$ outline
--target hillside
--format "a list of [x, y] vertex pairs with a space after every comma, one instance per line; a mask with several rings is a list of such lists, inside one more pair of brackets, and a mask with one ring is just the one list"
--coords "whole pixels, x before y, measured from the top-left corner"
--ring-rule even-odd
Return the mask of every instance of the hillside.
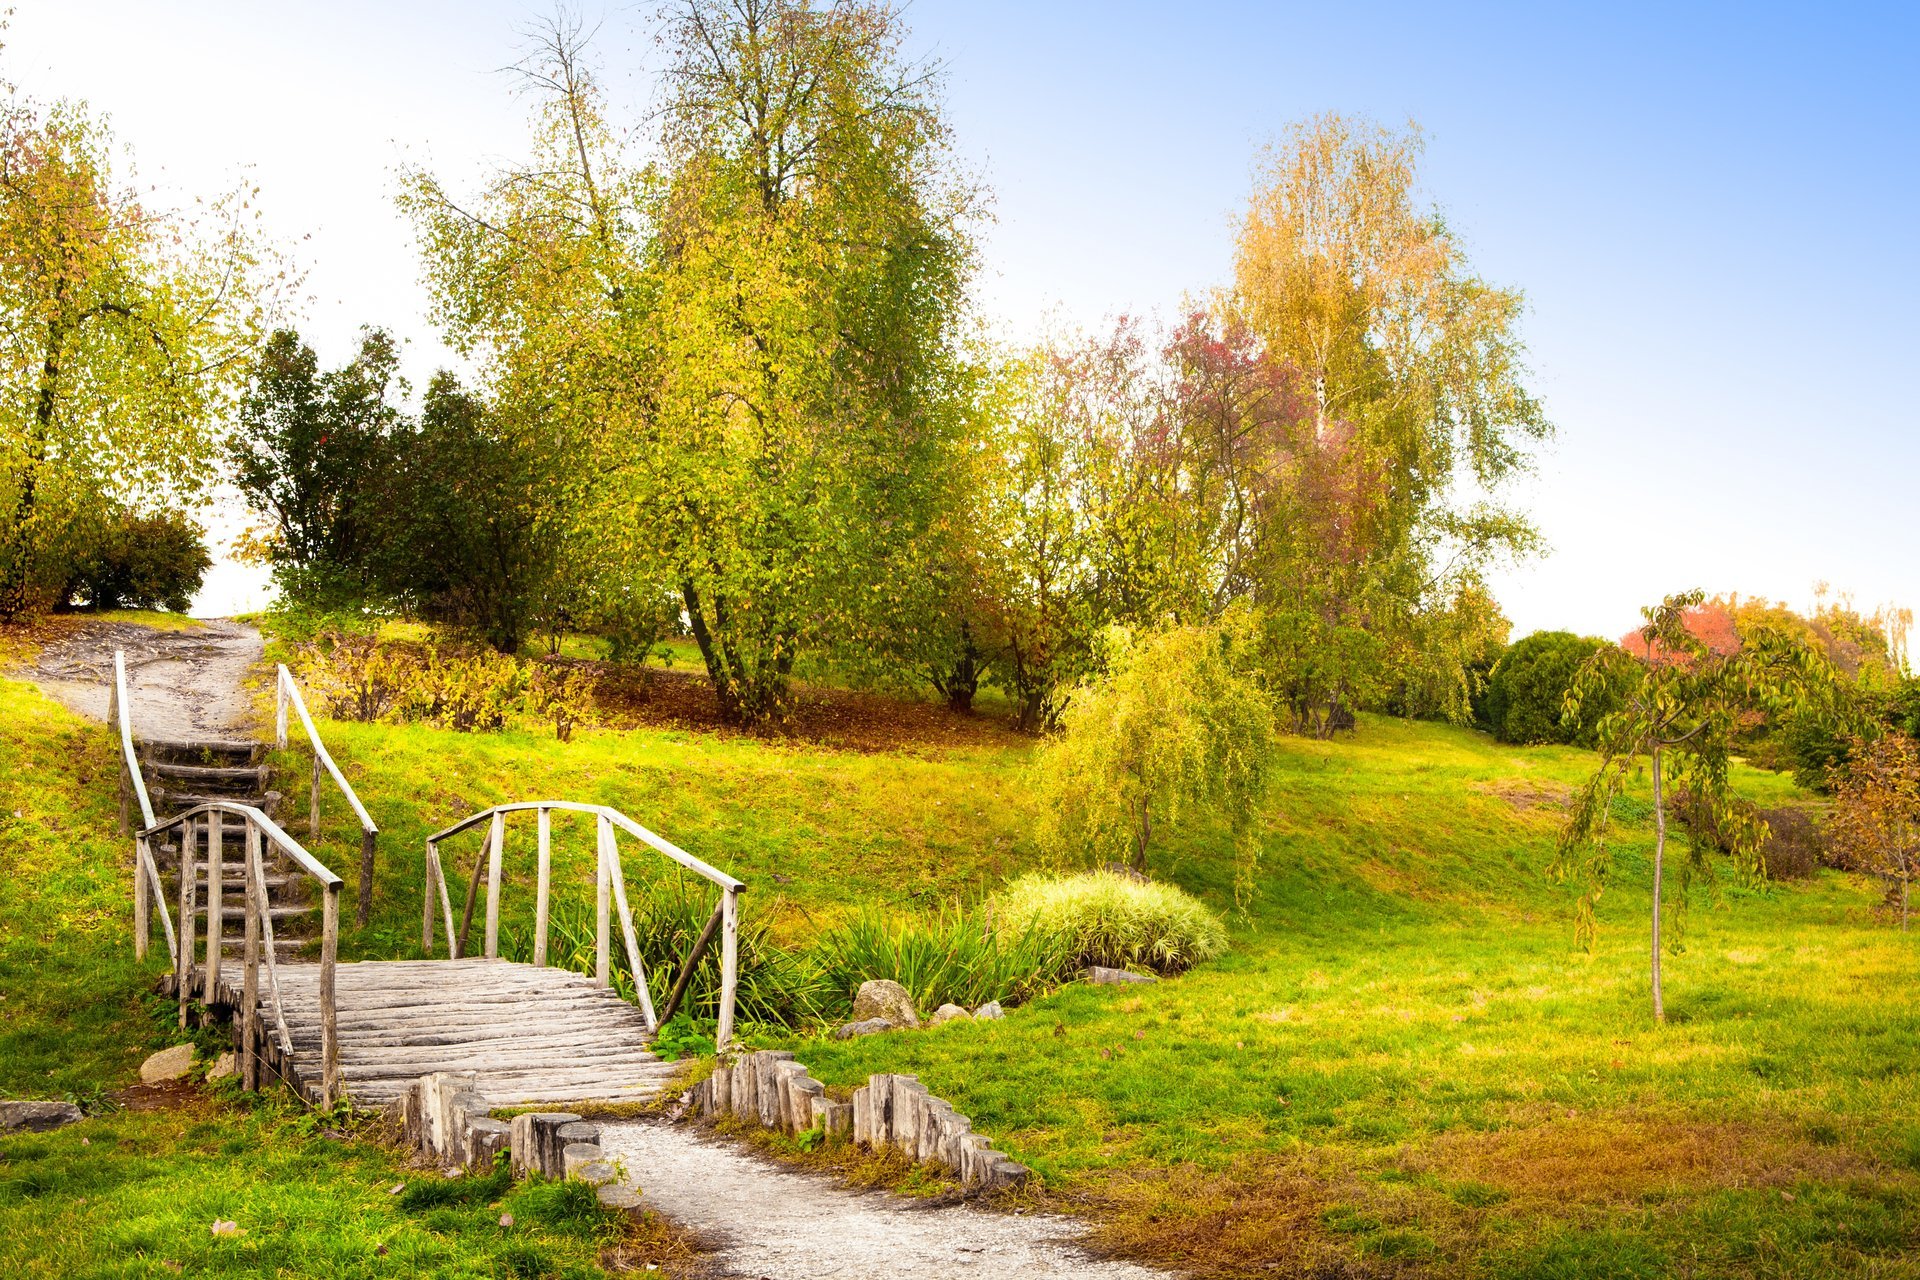
[[[1131, 991], [1073, 986], [1013, 1011], [1005, 1021], [841, 1043], [761, 1029], [761, 1042], [789, 1044], [830, 1085], [882, 1070], [912, 1071], [1043, 1176], [1042, 1199], [1088, 1214], [1109, 1249], [1214, 1274], [1734, 1275], [1915, 1273], [1920, 1224], [1914, 943], [1876, 919], [1873, 888], [1831, 872], [1804, 883], [1701, 892], [1669, 976], [1669, 1025], [1651, 1026], [1644, 995], [1644, 814], [1626, 814], [1622, 868], [1601, 904], [1602, 934], [1591, 954], [1574, 943], [1571, 888], [1547, 880], [1559, 800], [1590, 760], [1578, 750], [1505, 748], [1464, 730], [1366, 717], [1351, 739], [1286, 741], [1254, 898], [1232, 921], [1233, 951], [1187, 976]], [[655, 728], [589, 732], [564, 745], [544, 736], [328, 723], [328, 742], [383, 827], [374, 924], [343, 948], [362, 956], [417, 954], [421, 838], [454, 817], [494, 801], [544, 796], [611, 803], [749, 883], [748, 916], [797, 942], [865, 903], [928, 912], [1031, 865], [1020, 740], [916, 744], [864, 753], [780, 740]], [[17, 682], [0, 683], [0, 989], [0, 1092], [92, 1096], [120, 1088], [157, 1033], [126, 938], [125, 852], [115, 835], [105, 735]], [[160, 1190], [181, 1166], [127, 1164], [109, 1181], [52, 1183], [36, 1169], [79, 1153], [55, 1135], [0, 1142], [0, 1265], [32, 1275], [66, 1241], [105, 1221], [173, 1222]], [[313, 1197], [359, 1201], [382, 1158], [377, 1148], [320, 1144], [310, 1162], [286, 1118], [231, 1120], [214, 1110], [192, 1122], [124, 1115], [113, 1122], [127, 1142], [158, 1152], [265, 1125], [276, 1137], [230, 1154], [223, 1203], [276, 1196], [275, 1169], [312, 1164]], [[1216, 840], [1178, 839], [1152, 868], [1231, 912], [1230, 871]], [[577, 892], [591, 888], [586, 842], [560, 828], [556, 863]], [[344, 870], [354, 844], [337, 805], [318, 851]], [[1783, 779], [1747, 772], [1740, 785], [1756, 799], [1788, 796]], [[510, 874], [529, 875], [531, 838], [509, 841]], [[473, 843], [447, 850], [466, 868]]]

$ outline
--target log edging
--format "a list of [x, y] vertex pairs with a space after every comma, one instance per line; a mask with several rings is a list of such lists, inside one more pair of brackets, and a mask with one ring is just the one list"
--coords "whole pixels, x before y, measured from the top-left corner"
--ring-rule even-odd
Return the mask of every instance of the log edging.
[[1025, 1185], [1031, 1178], [1030, 1169], [993, 1148], [987, 1136], [972, 1131], [970, 1118], [957, 1112], [950, 1103], [932, 1095], [915, 1075], [876, 1074], [854, 1090], [850, 1102], [828, 1099], [824, 1086], [786, 1051], [760, 1051], [736, 1056], [686, 1093], [685, 1115], [729, 1118], [794, 1135], [818, 1127], [829, 1141], [848, 1141], [875, 1151], [895, 1149], [914, 1162], [944, 1165], [964, 1184], [992, 1189]]
[[599, 1127], [570, 1112], [527, 1112], [505, 1121], [492, 1117], [490, 1104], [477, 1090], [478, 1077], [472, 1073], [440, 1072], [422, 1076], [391, 1105], [407, 1146], [442, 1163], [449, 1170], [484, 1175], [492, 1172], [504, 1153], [515, 1179], [537, 1174], [545, 1178], [582, 1180], [594, 1186], [601, 1205], [611, 1209], [634, 1209], [641, 1203], [637, 1193], [619, 1181], [618, 1171], [601, 1150]]

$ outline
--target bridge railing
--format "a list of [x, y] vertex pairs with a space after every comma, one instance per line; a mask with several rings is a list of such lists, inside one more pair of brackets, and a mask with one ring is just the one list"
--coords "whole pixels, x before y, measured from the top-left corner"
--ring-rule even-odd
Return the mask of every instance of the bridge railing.
[[[537, 863], [533, 964], [546, 966], [551, 888], [551, 814], [555, 811], [586, 813], [596, 817], [596, 921], [595, 982], [611, 986], [611, 928], [616, 915], [641, 1012], [651, 1032], [670, 1019], [680, 1006], [696, 967], [718, 932], [721, 938], [721, 995], [715, 1046], [724, 1053], [731, 1037], [737, 996], [739, 895], [746, 886], [608, 806], [549, 800], [504, 803], [471, 815], [426, 838], [422, 928], [422, 953], [432, 955], [436, 889], [450, 959], [465, 955], [484, 868], [486, 888], [484, 956], [498, 959], [505, 824], [508, 814], [532, 811], [537, 817]], [[718, 886], [720, 898], [687, 958], [663, 1008], [657, 1015], [639, 947], [617, 838], [622, 831], [657, 853]], [[462, 920], [456, 932], [451, 894], [439, 850], [440, 843], [484, 823], [489, 829], [467, 887]]]
[[129, 801], [138, 801], [141, 834], [135, 834], [134, 889], [134, 925], [136, 958], [144, 960], [150, 944], [152, 904], [158, 902], [168, 949], [177, 966], [178, 956], [159, 872], [144, 831], [155, 823], [154, 813], [133, 742], [129, 709], [124, 651], [114, 651], [114, 681], [110, 695], [108, 722], [119, 751], [119, 822], [122, 835], [130, 834]]
[[177, 945], [171, 939], [182, 1027], [186, 1025], [189, 1002], [195, 990], [195, 924], [198, 869], [194, 846], [200, 845], [207, 883], [207, 929], [197, 991], [209, 1005], [218, 997], [225, 937], [226, 860], [224, 834], [227, 820], [237, 818], [245, 828], [243, 973], [240, 1003], [243, 1083], [249, 1090], [258, 1086], [260, 979], [264, 960], [267, 999], [281, 1051], [291, 1055], [293, 1044], [281, 998], [270, 898], [263, 864], [263, 845], [270, 843], [319, 884], [324, 893], [318, 999], [321, 1040], [322, 1106], [331, 1107], [341, 1098], [336, 983], [341, 878], [313, 857], [259, 808], [232, 801], [208, 802], [148, 826], [139, 837], [149, 845], [165, 833], [176, 832], [181, 847]]
[[313, 750], [308, 839], [317, 842], [320, 835], [322, 780], [323, 769], [339, 788], [362, 828], [356, 915], [356, 924], [362, 928], [368, 923], [375, 870], [375, 850], [378, 828], [326, 748], [310, 714], [298, 684], [285, 664], [278, 664], [276, 678], [276, 747], [285, 750], [289, 740], [289, 707], [296, 714]]

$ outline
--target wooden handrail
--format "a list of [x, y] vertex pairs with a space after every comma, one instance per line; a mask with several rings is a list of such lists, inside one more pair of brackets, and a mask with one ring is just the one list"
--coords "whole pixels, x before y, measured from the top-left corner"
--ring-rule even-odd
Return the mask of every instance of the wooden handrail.
[[745, 883], [717, 869], [660, 837], [609, 806], [556, 800], [539, 800], [503, 803], [470, 815], [427, 837], [428, 842], [436, 844], [490, 819], [494, 814], [542, 810], [578, 812], [601, 815], [671, 859], [723, 888], [742, 890], [747, 887]]
[[[107, 717], [120, 750], [121, 833], [128, 834], [127, 802], [129, 791], [138, 802], [143, 827], [151, 826], [155, 818], [133, 741], [124, 651], [114, 651], [114, 680]], [[135, 836], [134, 921], [136, 959], [145, 960], [150, 942], [150, 912], [152, 904], [158, 904], [171, 962], [178, 964], [173, 922], [168, 911], [165, 894], [149, 842], [144, 836]]]
[[[318, 994], [322, 1058], [321, 1105], [330, 1108], [341, 1098], [336, 982], [340, 892], [345, 881], [315, 858], [259, 808], [236, 801], [206, 802], [146, 826], [137, 836], [147, 846], [162, 833], [179, 830], [181, 847], [179, 940], [175, 953], [181, 1025], [185, 1026], [194, 973], [195, 857], [196, 830], [202, 833], [208, 872], [206, 962], [202, 970], [201, 994], [210, 1003], [217, 995], [220, 950], [224, 940], [223, 883], [225, 817], [239, 816], [246, 828], [246, 952], [243, 1000], [258, 999], [258, 964], [263, 957], [267, 974], [267, 995], [283, 1053], [292, 1051], [292, 1040], [281, 1000], [271, 914], [261, 854], [263, 836], [319, 883], [323, 891], [322, 941]], [[258, 1015], [250, 1006], [242, 1011], [243, 1024]], [[258, 1078], [257, 1063], [249, 1062], [246, 1073]], [[249, 1055], [256, 1051], [250, 1039], [244, 1047]]]
[[373, 889], [375, 851], [378, 829], [352, 787], [327, 750], [310, 714], [297, 683], [286, 665], [277, 664], [276, 681], [276, 747], [283, 750], [288, 746], [288, 706], [293, 708], [308, 738], [314, 754], [309, 813], [309, 838], [317, 842], [320, 834], [321, 773], [323, 768], [342, 792], [362, 828], [358, 892], [356, 904], [356, 923], [363, 928], [368, 922]]
[[[660, 1026], [640, 952], [615, 831], [625, 830], [659, 854], [716, 884], [722, 898], [681, 973], [668, 1004], [668, 1017], [678, 1006], [693, 970], [717, 928], [723, 930], [721, 1003], [716, 1044], [724, 1052], [732, 1033], [738, 982], [738, 896], [747, 885], [674, 845], [609, 806], [557, 800], [508, 802], [471, 814], [425, 838], [422, 926], [422, 952], [432, 954], [436, 895], [443, 915], [449, 959], [463, 957], [484, 872], [487, 878], [485, 956], [497, 959], [505, 820], [507, 814], [532, 811], [538, 815], [538, 875], [535, 910], [534, 964], [546, 965], [550, 893], [550, 815], [555, 811], [589, 814], [596, 818], [596, 906], [595, 981], [605, 987], [611, 980], [612, 920], [618, 919], [621, 940], [635, 983], [636, 997], [650, 1032]], [[485, 824], [488, 830], [466, 891], [464, 918], [456, 931], [453, 900], [439, 846], [445, 840]]]

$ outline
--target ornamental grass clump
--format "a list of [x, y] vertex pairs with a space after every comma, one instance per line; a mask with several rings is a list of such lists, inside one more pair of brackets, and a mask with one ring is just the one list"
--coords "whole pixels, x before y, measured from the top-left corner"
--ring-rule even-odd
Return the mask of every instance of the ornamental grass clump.
[[1005, 928], [986, 913], [956, 904], [935, 916], [891, 915], [869, 908], [821, 937], [813, 952], [837, 994], [849, 1009], [860, 984], [873, 978], [897, 981], [909, 992], [918, 1008], [930, 1010], [949, 1002], [971, 1009], [992, 1000], [1013, 1007], [1060, 985], [1074, 966], [1064, 944], [1053, 934]]
[[1223, 954], [1228, 944], [1223, 922], [1203, 902], [1175, 886], [1099, 871], [1064, 876], [1032, 874], [1014, 881], [994, 900], [994, 913], [1000, 929], [1011, 934], [1059, 938], [1076, 966], [1095, 965], [1123, 968], [1145, 966], [1161, 973], [1175, 973]]

